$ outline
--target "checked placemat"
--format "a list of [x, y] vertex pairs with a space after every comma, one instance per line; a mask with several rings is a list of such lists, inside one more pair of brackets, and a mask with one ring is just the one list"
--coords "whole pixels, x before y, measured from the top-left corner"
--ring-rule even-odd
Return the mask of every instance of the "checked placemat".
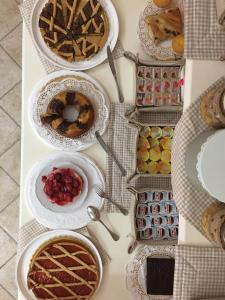
[[216, 0], [184, 0], [184, 25], [185, 43], [185, 47], [184, 56], [188, 59], [215, 60], [225, 59], [225, 29], [218, 23], [216, 4]]

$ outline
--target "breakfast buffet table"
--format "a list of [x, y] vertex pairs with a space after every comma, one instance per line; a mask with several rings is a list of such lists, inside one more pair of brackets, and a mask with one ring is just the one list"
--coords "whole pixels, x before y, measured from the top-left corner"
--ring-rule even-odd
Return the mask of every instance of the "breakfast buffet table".
[[[45, 71], [27, 30], [24, 25], [23, 36], [23, 78], [22, 101], [22, 143], [21, 166], [21, 185], [20, 208], [20, 226], [22, 226], [33, 218], [29, 211], [24, 200], [24, 185], [26, 175], [32, 165], [54, 150], [45, 144], [36, 136], [29, 123], [28, 118], [28, 102], [29, 96], [33, 87], [42, 77], [46, 75]], [[111, 263], [104, 268], [104, 275], [102, 284], [100, 289], [93, 299], [103, 300], [107, 299], [110, 300], [115, 299], [115, 291], [117, 299], [131, 299], [129, 292], [126, 288], [125, 279], [126, 274], [125, 269], [127, 264], [131, 257], [127, 251], [129, 245], [131, 241], [131, 220], [129, 216], [125, 217], [119, 213], [115, 213], [104, 216], [105, 221], [121, 236], [119, 242], [113, 242], [111, 238], [102, 226], [95, 223], [89, 225], [91, 229], [99, 240], [102, 246], [107, 252], [111, 259]], [[186, 61], [184, 103], [185, 110], [197, 96], [220, 76], [225, 74], [224, 62], [195, 61], [190, 60]], [[141, 50], [136, 34], [138, 21], [140, 12], [140, 6], [145, 5], [145, 0], [138, 1], [134, 0], [112, 0], [118, 13], [120, 24], [120, 33], [119, 38], [123, 45], [124, 49], [135, 53], [140, 52], [140, 57], [145, 58], [145, 54]], [[123, 57], [115, 61], [126, 102], [130, 103], [134, 103], [135, 88], [135, 66]], [[118, 102], [117, 90], [111, 73], [108, 64], [104, 63], [99, 66], [86, 72], [100, 82], [107, 92], [111, 101]], [[180, 216], [179, 240], [179, 244], [208, 246], [209, 243], [193, 226]], [[106, 155], [98, 144], [83, 152], [92, 158], [103, 171], [106, 170]], [[20, 300], [24, 299], [19, 295]]]

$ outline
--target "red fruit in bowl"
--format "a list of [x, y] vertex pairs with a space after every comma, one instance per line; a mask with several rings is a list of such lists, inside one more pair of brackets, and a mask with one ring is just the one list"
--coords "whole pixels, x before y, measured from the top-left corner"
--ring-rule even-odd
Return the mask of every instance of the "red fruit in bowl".
[[65, 169], [53, 168], [53, 171], [47, 176], [42, 176], [42, 181], [44, 184], [44, 188], [43, 186], [44, 191], [49, 198], [49, 201], [58, 205], [62, 206], [67, 204], [73, 202], [73, 200], [81, 194], [83, 186], [83, 181], [82, 177], [73, 170], [68, 168], [69, 169]]

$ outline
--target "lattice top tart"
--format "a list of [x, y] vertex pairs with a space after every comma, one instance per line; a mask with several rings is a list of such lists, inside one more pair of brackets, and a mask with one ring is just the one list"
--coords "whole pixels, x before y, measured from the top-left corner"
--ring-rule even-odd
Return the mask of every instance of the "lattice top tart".
[[66, 238], [60, 238], [52, 240], [46, 243], [39, 248], [34, 255], [30, 264], [27, 280], [28, 288], [32, 290], [37, 299], [41, 300], [45, 299], [52, 300], [81, 300], [90, 299], [90, 298], [96, 290], [99, 282], [99, 266], [92, 252], [85, 245], [73, 238], [66, 237]]
[[52, 51], [62, 58], [70, 62], [88, 60], [100, 51], [104, 46], [108, 38], [109, 32], [109, 23], [107, 15], [100, 3], [96, 0], [49, 0], [44, 7], [40, 15], [39, 22], [39, 27], [44, 41]]

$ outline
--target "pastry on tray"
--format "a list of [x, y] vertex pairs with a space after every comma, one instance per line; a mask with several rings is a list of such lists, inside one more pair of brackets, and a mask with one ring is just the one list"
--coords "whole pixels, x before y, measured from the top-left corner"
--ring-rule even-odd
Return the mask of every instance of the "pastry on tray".
[[40, 15], [39, 24], [40, 31], [46, 45], [56, 54], [62, 58], [70, 62], [87, 60], [91, 58], [103, 48], [108, 38], [109, 32], [109, 24], [108, 17], [103, 8], [97, 0], [49, 0], [44, 7]]
[[159, 42], [169, 39], [181, 34], [183, 29], [182, 18], [179, 8], [176, 8], [172, 9], [166, 10], [155, 15], [148, 16], [145, 20], [148, 26], [149, 32], [152, 39], [156, 44]]
[[89, 299], [93, 295], [97, 288], [99, 283], [99, 267], [95, 257], [85, 244], [84, 246], [80, 241], [73, 238], [67, 237], [57, 238], [46, 243], [39, 248], [34, 255], [30, 263], [27, 279], [28, 288], [34, 293], [36, 299], [61, 300], [67, 299], [76, 300], [83, 299], [81, 300]]
[[[171, 153], [172, 141], [174, 133], [174, 128], [171, 126], [160, 127], [158, 126], [146, 126], [141, 129], [138, 140], [137, 145], [137, 171], [142, 174], [144, 173], [148, 174], [157, 175], [155, 174], [167, 175], [171, 174]], [[149, 137], [142, 137], [147, 135]]]
[[[70, 138], [77, 138], [85, 133], [90, 129], [93, 124], [94, 120], [94, 109], [92, 104], [90, 100], [84, 95], [78, 92], [66, 91], [58, 94], [51, 100], [48, 106], [47, 110], [45, 114], [41, 115], [41, 120], [43, 124], [48, 124], [61, 135]], [[64, 116], [65, 109], [70, 109], [73, 105], [79, 115], [72, 121], [68, 121]]]

